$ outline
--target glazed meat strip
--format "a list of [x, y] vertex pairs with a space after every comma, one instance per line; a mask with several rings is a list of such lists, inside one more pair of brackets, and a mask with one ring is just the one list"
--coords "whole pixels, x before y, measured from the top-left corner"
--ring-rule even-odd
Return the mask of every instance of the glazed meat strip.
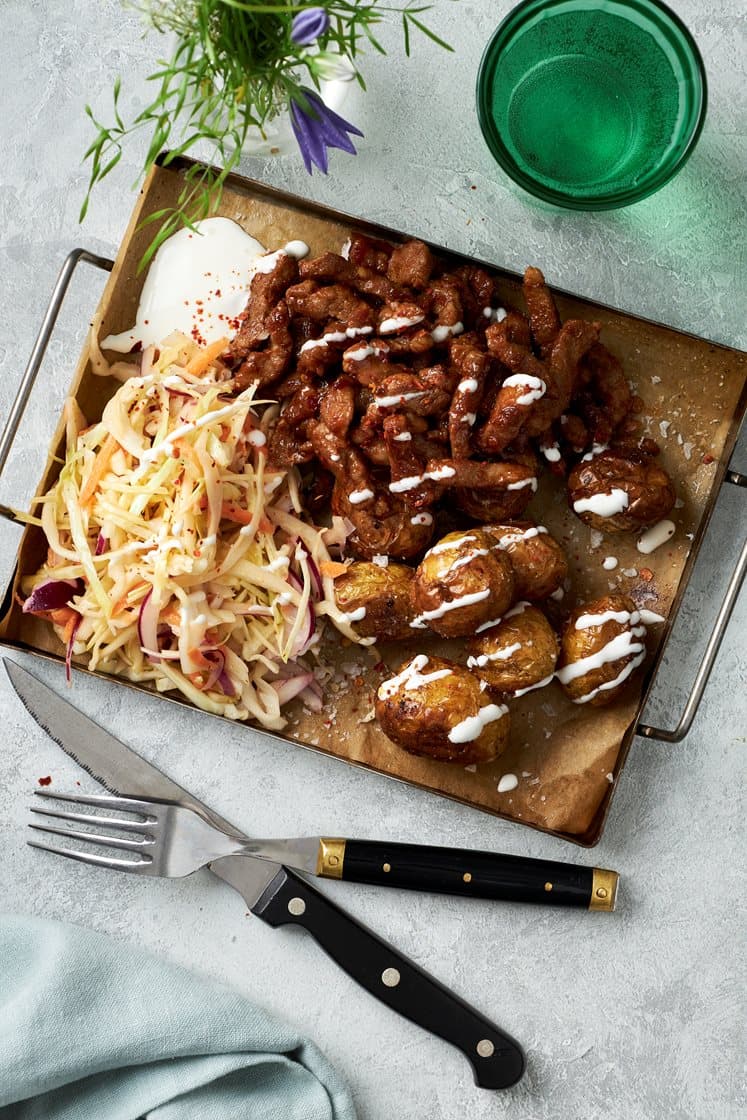
[[547, 357], [560, 331], [561, 323], [554, 299], [546, 284], [544, 276], [538, 268], [530, 267], [525, 270], [523, 285], [523, 293], [528, 312], [531, 331], [536, 347], [541, 357]]
[[[341, 253], [326, 252], [300, 263], [282, 252], [267, 258], [267, 271], [253, 275], [249, 302], [228, 353], [234, 392], [254, 383], [283, 404], [269, 437], [268, 456], [277, 468], [316, 463], [326, 484], [318, 488], [317, 499], [332, 486], [331, 506], [355, 525], [352, 549], [358, 555], [415, 556], [429, 539], [434, 509], [449, 491], [461, 511], [478, 520], [519, 517], [536, 489], [538, 467], [563, 475], [593, 447], [609, 446], [618, 476], [626, 471], [638, 484], [659, 446], [641, 434], [636, 414], [643, 405], [633, 394], [618, 360], [599, 342], [600, 324], [576, 319], [562, 321], [541, 270], [529, 267], [522, 282], [526, 314], [501, 301], [495, 277], [478, 265], [464, 264], [451, 268], [418, 239], [391, 245], [356, 231]], [[668, 497], [664, 472], [648, 467], [645, 487]]]
[[248, 302], [245, 310], [242, 314], [239, 329], [227, 348], [231, 360], [236, 364], [244, 360], [248, 353], [259, 348], [270, 336], [268, 321], [271, 313], [289, 288], [298, 278], [298, 265], [296, 259], [282, 252], [278, 256], [272, 271], [255, 273], [251, 282]]

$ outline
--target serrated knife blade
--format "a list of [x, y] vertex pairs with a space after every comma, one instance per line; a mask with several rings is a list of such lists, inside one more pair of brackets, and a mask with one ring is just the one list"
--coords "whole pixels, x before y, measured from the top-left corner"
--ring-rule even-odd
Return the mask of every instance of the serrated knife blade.
[[[13, 688], [28, 712], [58, 746], [93, 778], [113, 794], [179, 801], [204, 816], [223, 830], [244, 839], [247, 835], [209, 808], [152, 764], [61, 697], [47, 685], [12, 660], [2, 658], [4, 665]], [[211, 863], [210, 870], [242, 894], [251, 907], [282, 869], [280, 864], [244, 856], [231, 856]]]

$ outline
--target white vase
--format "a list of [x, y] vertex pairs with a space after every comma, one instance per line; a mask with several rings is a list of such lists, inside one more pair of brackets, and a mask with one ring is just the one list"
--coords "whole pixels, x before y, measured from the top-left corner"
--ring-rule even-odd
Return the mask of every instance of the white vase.
[[[273, 119], [265, 124], [263, 132], [256, 126], [250, 127], [242, 149], [245, 155], [267, 157], [284, 155], [299, 151], [293, 131], [288, 110], [284, 110]], [[353, 83], [348, 80], [335, 80], [320, 82], [320, 95], [328, 107], [339, 113]]]

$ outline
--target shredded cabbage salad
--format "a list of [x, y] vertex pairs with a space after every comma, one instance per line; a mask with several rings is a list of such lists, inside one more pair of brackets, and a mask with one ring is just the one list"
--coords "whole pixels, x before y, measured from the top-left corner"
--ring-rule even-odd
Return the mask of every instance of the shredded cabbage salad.
[[351, 641], [360, 642], [347, 616], [336, 607], [333, 586], [336, 565], [328, 549], [345, 541], [346, 527], [336, 518], [330, 530], [310, 524], [300, 501], [298, 471], [267, 468], [266, 436], [279, 411], [277, 404], [255, 400], [255, 386], [229, 396], [217, 344], [202, 350], [183, 334], [173, 334], [156, 350], [149, 346], [138, 366], [118, 364], [112, 371], [123, 380], [98, 422], [89, 427], [74, 402], [67, 402], [67, 453], [56, 485], [41, 499], [41, 520], [48, 544], [48, 563], [22, 583], [24, 610], [49, 619], [66, 645], [68, 666], [73, 655], [84, 656], [89, 668], [152, 684], [161, 692], [178, 691], [203, 710], [238, 720], [251, 719], [274, 731], [286, 726], [282, 706], [298, 695], [310, 708], [321, 709], [321, 689], [312, 669], [326, 618]]

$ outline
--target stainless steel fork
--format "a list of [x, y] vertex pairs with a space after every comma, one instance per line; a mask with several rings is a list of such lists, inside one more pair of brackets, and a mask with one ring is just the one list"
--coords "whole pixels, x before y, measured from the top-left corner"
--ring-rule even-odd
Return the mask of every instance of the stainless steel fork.
[[[175, 801], [136, 799], [110, 795], [61, 794], [50, 790], [35, 790], [37, 796], [70, 804], [78, 811], [35, 805], [31, 811], [64, 822], [63, 828], [49, 823], [30, 825], [37, 831], [112, 850], [119, 855], [99, 854], [86, 848], [57, 846], [48, 842], [30, 841], [32, 846], [90, 864], [142, 875], [183, 877], [221, 858], [236, 855], [262, 859], [317, 876], [385, 886], [499, 900], [585, 908], [608, 912], [614, 908], [618, 876], [614, 871], [484, 851], [316, 836], [292, 839], [254, 840], [224, 831], [206, 814]], [[79, 811], [84, 806], [125, 814], [117, 817]], [[73, 824], [87, 825], [91, 831], [69, 827]]]
[[88, 825], [101, 831], [92, 831], [48, 824], [29, 824], [34, 830], [121, 851], [125, 854], [118, 857], [32, 840], [27, 842], [32, 846], [89, 864], [139, 874], [164, 877], [183, 877], [222, 857], [238, 854], [283, 863], [298, 869], [315, 873], [319, 844], [318, 838], [302, 838], [297, 840], [255, 841], [232, 836], [213, 825], [202, 815], [178, 803], [103, 795], [63, 794], [47, 790], [35, 790], [36, 796], [81, 806], [90, 806], [128, 815], [113, 817], [85, 811], [66, 811], [44, 806], [31, 806], [31, 812], [62, 821]]

